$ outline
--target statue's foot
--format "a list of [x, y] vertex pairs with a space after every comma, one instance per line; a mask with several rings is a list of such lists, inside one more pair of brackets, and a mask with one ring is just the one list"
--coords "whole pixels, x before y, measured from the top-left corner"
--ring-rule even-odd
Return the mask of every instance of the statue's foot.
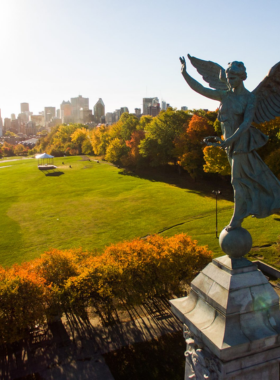
[[225, 227], [225, 230], [228, 231], [228, 232], [237, 228], [240, 228], [242, 223], [243, 219], [240, 221], [241, 220], [237, 221], [231, 221], [229, 225]]

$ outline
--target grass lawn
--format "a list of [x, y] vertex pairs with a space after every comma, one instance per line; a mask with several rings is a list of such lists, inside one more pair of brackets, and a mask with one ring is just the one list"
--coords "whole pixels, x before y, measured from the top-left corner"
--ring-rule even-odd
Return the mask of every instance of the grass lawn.
[[[53, 176], [38, 170], [36, 159], [26, 159], [7, 162], [0, 160], [0, 211], [1, 215], [0, 224], [1, 235], [0, 240], [0, 264], [6, 266], [35, 258], [50, 248], [66, 249], [76, 247], [101, 252], [104, 247], [113, 243], [160, 232], [166, 237], [182, 232], [188, 233], [202, 245], [207, 245], [217, 256], [222, 254], [215, 236], [215, 200], [211, 194], [211, 187], [181, 187], [156, 179], [141, 178], [131, 175], [125, 175], [124, 171], [105, 162], [83, 161], [79, 156], [58, 158], [54, 160], [59, 175]], [[255, 247], [275, 243], [278, 235], [280, 218], [275, 215], [263, 220], [248, 217], [243, 225], [252, 235]], [[219, 231], [228, 223], [231, 217], [233, 202], [221, 198], [218, 203], [219, 215]], [[272, 264], [280, 265], [278, 257], [274, 257], [270, 248], [261, 249], [261, 257]], [[259, 251], [253, 251], [254, 256], [260, 255]], [[273, 256], [273, 262], [268, 260]]]

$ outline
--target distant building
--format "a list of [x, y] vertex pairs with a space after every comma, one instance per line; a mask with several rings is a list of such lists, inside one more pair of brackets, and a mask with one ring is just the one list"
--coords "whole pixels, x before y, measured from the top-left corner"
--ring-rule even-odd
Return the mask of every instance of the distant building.
[[95, 118], [98, 123], [101, 122], [101, 118], [104, 116], [105, 118], [105, 105], [102, 99], [100, 97], [99, 99], [95, 105], [94, 104], [93, 110]]
[[29, 121], [29, 117], [24, 111], [22, 114], [21, 112], [18, 116], [18, 121], [19, 119], [20, 123], [24, 123], [24, 124], [28, 122]]
[[93, 119], [92, 110], [88, 109], [82, 109], [84, 108], [80, 109], [80, 121], [83, 123], [87, 123], [93, 121]]
[[159, 98], [143, 98], [143, 115], [147, 115], [149, 114], [148, 111], [148, 107], [150, 107], [151, 106], [154, 99], [158, 100], [156, 101], [159, 102], [158, 99]]
[[44, 113], [45, 123], [49, 123], [47, 122], [51, 121], [51, 119], [56, 117], [56, 107], [44, 107]]
[[11, 120], [11, 124], [10, 131], [11, 131], [17, 134], [19, 131], [20, 133], [20, 124], [18, 120], [16, 118], [15, 120]]
[[141, 116], [141, 108], [135, 108], [135, 115], [139, 117]]
[[56, 112], [56, 117], [59, 118], [60, 118], [60, 109], [57, 109]]
[[122, 115], [124, 113], [129, 113], [129, 109], [126, 107], [121, 107], [120, 110], [120, 115]]
[[44, 119], [44, 115], [31, 115], [31, 121], [34, 122], [35, 122], [36, 126], [36, 127], [40, 127], [45, 125]]
[[147, 112], [148, 112], [147, 114], [152, 116], [154, 117], [158, 115], [160, 111], [160, 104], [158, 98], [154, 98], [151, 103], [147, 108]]
[[89, 98], [84, 98], [80, 95], [76, 98], [71, 98], [72, 114], [71, 113], [72, 117], [74, 123], [81, 122], [80, 113], [80, 109], [87, 110], [89, 109]]
[[108, 112], [107, 114], [106, 112], [105, 119], [106, 124], [109, 124], [110, 125], [114, 123], [114, 114], [110, 112]]
[[36, 135], [36, 126], [35, 122], [31, 121], [30, 121], [26, 123], [25, 128], [25, 133], [28, 135]]
[[16, 120], [16, 116], [13, 112], [11, 115], [11, 120]]
[[184, 106], [183, 107], [182, 105], [181, 110], [186, 111], [188, 110], [188, 107]]
[[166, 101], [163, 101], [162, 99], [161, 105], [161, 109], [164, 111], [166, 111], [167, 107], [167, 105]]
[[120, 118], [120, 109], [116, 109], [113, 114], [114, 116], [114, 122], [117, 122]]
[[4, 125], [3, 132], [1, 133], [5, 134], [5, 132], [10, 130], [11, 128], [11, 119], [9, 118], [5, 118], [4, 121]]
[[62, 121], [62, 123], [68, 124], [72, 122], [72, 104], [68, 101], [65, 102], [64, 99], [60, 106], [60, 114]]
[[52, 117], [51, 121], [46, 124], [46, 127], [50, 130], [52, 128], [62, 124], [62, 120], [59, 118], [55, 118], [57, 117], [53, 118]]
[[20, 105], [21, 113], [29, 112], [29, 103], [21, 103]]

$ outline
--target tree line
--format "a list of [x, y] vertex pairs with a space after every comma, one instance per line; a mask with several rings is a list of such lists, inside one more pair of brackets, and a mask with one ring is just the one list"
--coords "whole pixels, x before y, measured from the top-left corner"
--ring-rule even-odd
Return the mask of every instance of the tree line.
[[[56, 127], [45, 137], [40, 139], [34, 149], [27, 151], [31, 154], [46, 152], [54, 156], [73, 155], [83, 154], [101, 156], [106, 160], [113, 163], [133, 168], [153, 167], [162, 166], [172, 163], [180, 169], [187, 171], [192, 178], [201, 177], [206, 172], [230, 175], [230, 167], [225, 152], [218, 147], [208, 147], [202, 141], [206, 136], [222, 136], [221, 125], [217, 118], [217, 111], [194, 110], [190, 111], [183, 111], [170, 108], [162, 112], [156, 117], [145, 115], [139, 119], [133, 114], [123, 113], [119, 121], [110, 126], [102, 125], [91, 130], [85, 125], [79, 124], [61, 125]], [[268, 143], [262, 148], [258, 152], [273, 172], [280, 178], [280, 117], [270, 121], [255, 126], [269, 136]], [[5, 143], [1, 151], [12, 148]]]
[[146, 239], [137, 239], [112, 245], [106, 248], [103, 253], [99, 254], [78, 249], [58, 250], [54, 249], [45, 253], [39, 258], [20, 265], [16, 264], [9, 268], [0, 268], [0, 345], [7, 345], [24, 338], [37, 326], [43, 326], [47, 321], [51, 322], [63, 313], [74, 314], [83, 318], [87, 318], [87, 310], [90, 306], [103, 320], [108, 321], [112, 315], [117, 309], [143, 303], [145, 300], [157, 297], [171, 297], [175, 294], [179, 296], [183, 295], [185, 283], [190, 283], [194, 276], [212, 260], [212, 253], [205, 247], [200, 247], [185, 234], [180, 234], [169, 238], [165, 238], [158, 235], [151, 236]]

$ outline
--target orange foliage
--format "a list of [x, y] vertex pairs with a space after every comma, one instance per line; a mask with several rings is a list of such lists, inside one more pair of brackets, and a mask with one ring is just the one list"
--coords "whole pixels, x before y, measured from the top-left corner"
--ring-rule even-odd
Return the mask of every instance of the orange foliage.
[[191, 121], [190, 119], [189, 125], [187, 129], [187, 134], [189, 138], [193, 144], [200, 144], [205, 137], [210, 136], [214, 134], [214, 128], [210, 125], [208, 123], [206, 118], [195, 115], [193, 115]]
[[137, 239], [112, 245], [105, 249], [104, 253], [98, 256], [85, 252], [80, 249], [58, 250], [52, 250], [43, 254], [40, 258], [21, 265], [15, 265], [9, 269], [0, 268], [0, 343], [9, 343], [23, 337], [25, 332], [37, 324], [41, 324], [52, 315], [61, 313], [64, 311], [80, 313], [84, 310], [86, 306], [91, 305], [108, 317], [116, 305], [125, 303], [132, 304], [140, 303], [151, 297], [166, 296], [174, 294], [180, 294], [183, 290], [182, 285], [191, 281], [195, 274], [205, 266], [212, 258], [211, 252], [205, 247], [200, 247], [185, 234], [182, 234], [167, 238], [156, 235], [143, 239]]

